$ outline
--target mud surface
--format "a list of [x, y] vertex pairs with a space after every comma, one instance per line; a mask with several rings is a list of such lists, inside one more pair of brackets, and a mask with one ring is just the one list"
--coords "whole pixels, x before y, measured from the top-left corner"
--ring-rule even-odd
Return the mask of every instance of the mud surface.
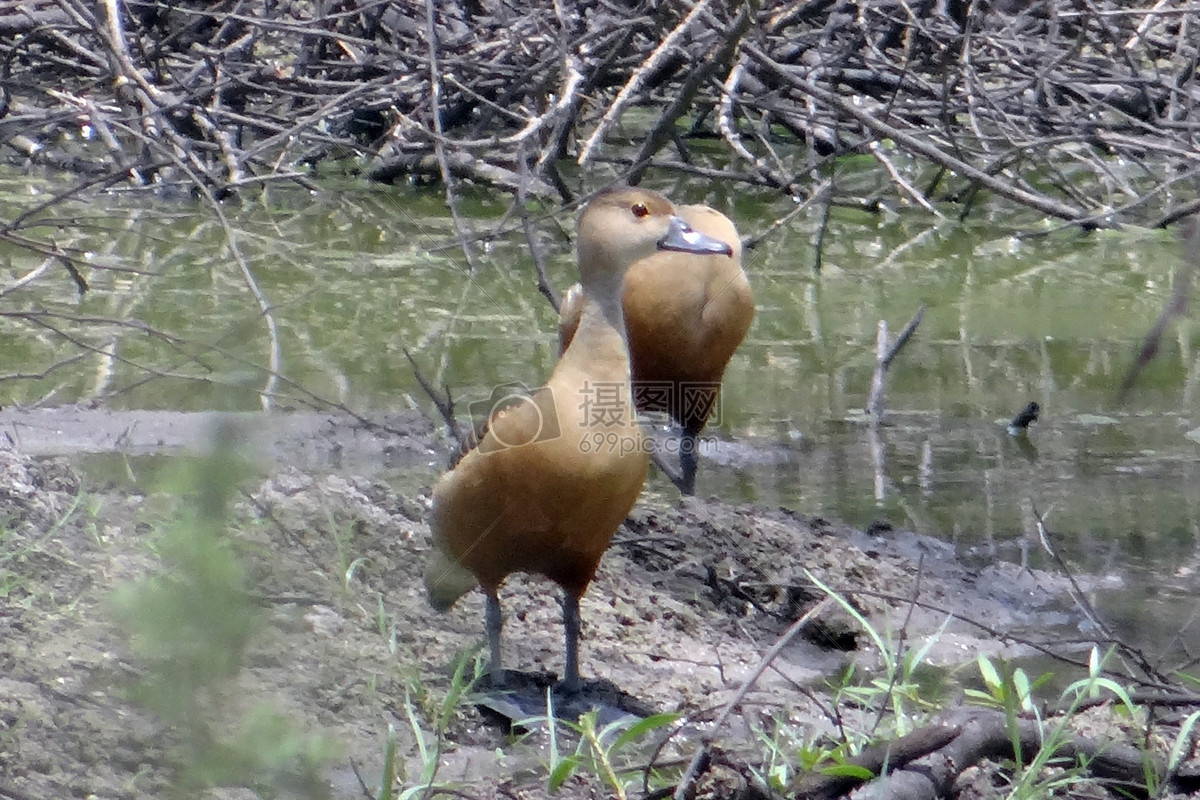
[[[849, 596], [878, 630], [904, 635], [914, 647], [934, 639], [929, 659], [936, 664], [961, 664], [982, 653], [1016, 655], [1029, 651], [1007, 636], [1053, 641], [1077, 623], [1062, 579], [1002, 562], [968, 570], [945, 545], [897, 530], [870, 535], [841, 524], [779, 510], [688, 499], [673, 507], [639, 505], [619, 533], [583, 603], [582, 668], [589, 692], [617, 699], [635, 710], [680, 712], [698, 727], [729, 699], [782, 633], [823, 595], [804, 572]], [[372, 787], [378, 780], [390, 724], [397, 730], [397, 754], [413, 777], [422, 769], [410, 710], [427, 737], [457, 659], [482, 641], [482, 599], [471, 594], [444, 616], [424, 603], [420, 577], [428, 549], [427, 490], [406, 496], [377, 479], [317, 470], [297, 452], [344, 453], [348, 425], [312, 417], [272, 428], [281, 465], [247, 485], [228, 533], [249, 574], [247, 589], [261, 607], [263, 622], [236, 677], [215, 708], [269, 706], [332, 747], [320, 777], [332, 797], [364, 797], [355, 768]], [[67, 459], [30, 456], [49, 451], [29, 426], [0, 449], [0, 505], [7, 519], [0, 545], [0, 797], [163, 797], [178, 778], [178, 732], [129, 698], [128, 685], [142, 670], [110, 613], [113, 589], [161, 569], [154, 547], [156, 532], [177, 510], [178, 499], [114, 487], [85, 488]], [[785, 719], [804, 735], [831, 728], [828, 719], [797, 688], [820, 686], [851, 659], [873, 664], [864, 635], [844, 611], [828, 613], [789, 645], [750, 695], [728, 736]], [[437, 780], [467, 788], [467, 796], [542, 796], [546, 790], [546, 742], [536, 736], [514, 741], [506, 726], [468, 702], [449, 714]], [[530, 682], [548, 682], [561, 667], [561, 629], [557, 593], [541, 581], [516, 577], [504, 591], [506, 664]], [[439, 451], [428, 430], [412, 419], [404, 436], [372, 434], [379, 451], [429, 459]], [[177, 420], [132, 421], [157, 442], [188, 428]], [[567, 796], [608, 796], [594, 776], [576, 775], [564, 787]], [[254, 797], [246, 788], [223, 788], [210, 796]], [[112, 434], [84, 424], [75, 437]], [[678, 737], [680, 755], [689, 752], [686, 734]]]

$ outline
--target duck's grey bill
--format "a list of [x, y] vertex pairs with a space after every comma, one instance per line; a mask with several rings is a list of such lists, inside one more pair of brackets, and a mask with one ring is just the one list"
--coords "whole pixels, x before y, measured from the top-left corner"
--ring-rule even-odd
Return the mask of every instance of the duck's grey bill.
[[667, 233], [658, 243], [658, 249], [699, 254], [722, 254], [732, 257], [732, 249], [730, 245], [722, 241], [693, 229], [683, 220], [676, 216], [671, 216]]

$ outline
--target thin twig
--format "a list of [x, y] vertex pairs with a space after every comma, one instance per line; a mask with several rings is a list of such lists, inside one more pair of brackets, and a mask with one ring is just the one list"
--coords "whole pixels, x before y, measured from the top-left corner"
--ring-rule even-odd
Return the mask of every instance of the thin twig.
[[466, 226], [458, 211], [454, 180], [444, 144], [441, 102], [441, 81], [438, 60], [438, 42], [435, 21], [434, 0], [425, 0], [430, 89], [429, 101], [433, 129], [437, 136], [434, 142], [434, 147], [444, 187], [448, 207], [450, 211], [459, 245], [470, 268], [473, 272], [476, 266], [472, 252], [467, 243]]
[[1044, 520], [1035, 503], [1031, 502], [1031, 508], [1042, 548], [1052, 559], [1069, 582], [1076, 604], [1088, 619], [1104, 637], [1118, 643], [1118, 647], [1121, 652], [1135, 662], [1144, 673], [1159, 681], [1166, 682], [1167, 678], [1154, 667], [1140, 650], [1121, 643], [1090, 602], [1075, 578], [1073, 573], [1062, 559], [1050, 542], [1050, 535]]
[[448, 388], [443, 393], [439, 393], [428, 379], [424, 376], [423, 372], [407, 348], [402, 348], [402, 351], [412, 367], [414, 375], [420, 386], [436, 407], [458, 449], [463, 452], [469, 445], [464, 435], [454, 412], [454, 404]]
[[762, 675], [794, 637], [815, 618], [826, 610], [833, 602], [832, 598], [826, 597], [811, 608], [788, 628], [762, 658], [732, 698], [727, 702], [702, 739], [701, 743], [676, 787], [673, 796], [674, 800], [687, 800], [699, 776], [708, 757], [710, 748], [716, 734], [725, 724], [736, 708], [740, 705]]
[[638, 70], [632, 74], [610, 105], [606, 113], [582, 147], [577, 163], [582, 167], [587, 166], [595, 148], [620, 117], [634, 94], [638, 92], [649, 75], [673, 50], [675, 44], [708, 7], [712, 0], [700, 0], [689, 13], [662, 41], [642, 63]]
[[926, 313], [927, 307], [922, 304], [893, 343], [889, 347], [886, 320], [880, 320], [878, 325], [876, 366], [873, 375], [866, 408], [874, 426], [883, 420], [883, 398], [887, 372], [896, 356], [909, 341]]

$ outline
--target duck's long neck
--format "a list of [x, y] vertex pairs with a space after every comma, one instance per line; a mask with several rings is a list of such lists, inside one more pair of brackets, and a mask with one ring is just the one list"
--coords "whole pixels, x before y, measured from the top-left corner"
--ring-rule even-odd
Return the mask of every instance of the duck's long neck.
[[563, 355], [563, 361], [572, 362], [587, 357], [590, 372], [596, 381], [621, 382], [628, 388], [630, 377], [630, 368], [622, 306], [622, 274], [594, 273], [583, 277], [582, 285], [584, 301], [579, 325], [571, 345]]

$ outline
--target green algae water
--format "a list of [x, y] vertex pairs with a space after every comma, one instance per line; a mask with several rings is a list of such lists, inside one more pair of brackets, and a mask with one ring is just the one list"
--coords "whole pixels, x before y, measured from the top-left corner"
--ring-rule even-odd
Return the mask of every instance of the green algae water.
[[[718, 442], [701, 458], [698, 493], [842, 518], [862, 527], [883, 522], [956, 542], [964, 558], [1046, 561], [1030, 521], [1033, 506], [1043, 514], [1056, 546], [1083, 570], [1116, 576], [1126, 587], [1105, 595], [1109, 614], [1136, 630], [1149, 602], [1169, 607], [1198, 588], [1200, 426], [1197, 333], [1191, 318], [1178, 320], [1127, 402], [1115, 406], [1115, 389], [1169, 295], [1183, 248], [1170, 232], [1060, 230], [1024, 214], [983, 213], [967, 222], [936, 220], [920, 211], [869, 213], [838, 207], [831, 215], [816, 270], [817, 211], [802, 214], [744, 256], [759, 311], [747, 339], [729, 367], [711, 437]], [[363, 413], [430, 407], [402, 353], [410, 351], [432, 381], [463, 401], [488, 397], [492, 387], [514, 381], [534, 386], [550, 374], [557, 356], [556, 316], [541, 294], [519, 218], [509, 214], [507, 197], [475, 191], [460, 202], [472, 259], [465, 258], [440, 190], [332, 185], [320, 195], [274, 188], [227, 210], [228, 231], [202, 205], [116, 193], [66, 208], [71, 227], [49, 218], [35, 230], [85, 259], [86, 292], [64, 268], [52, 264], [35, 282], [0, 296], [0, 406], [86, 402], [119, 409], [281, 411], [337, 404]], [[873, 441], [862, 413], [874, 366], [877, 330], [882, 319], [894, 336], [921, 305], [928, 309], [918, 332], [889, 372], [886, 424]], [[793, 207], [768, 193], [730, 198], [691, 181], [654, 184], [678, 202], [709, 202], [733, 216], [745, 235], [757, 235]], [[573, 214], [532, 212], [551, 280], [560, 291], [574, 281]], [[0, 217], [10, 219], [54, 189], [25, 175], [0, 175]], [[0, 284], [7, 286], [44, 263], [28, 251], [0, 245]], [[432, 482], [437, 466], [392, 469], [380, 464], [380, 476], [412, 488]], [[1023, 440], [1007, 435], [1004, 423], [1031, 400], [1044, 411]], [[648, 490], [669, 502], [675, 491], [657, 475]]]

